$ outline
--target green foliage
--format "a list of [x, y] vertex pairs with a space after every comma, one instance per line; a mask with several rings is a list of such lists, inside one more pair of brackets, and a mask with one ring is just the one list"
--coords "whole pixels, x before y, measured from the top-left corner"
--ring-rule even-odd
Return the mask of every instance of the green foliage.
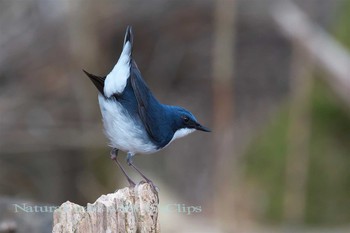
[[[305, 223], [310, 224], [349, 224], [350, 214], [350, 119], [349, 108], [342, 105], [328, 86], [317, 77], [316, 78], [311, 101], [311, 121], [310, 158], [308, 172], [308, 182], [305, 192], [306, 198]], [[285, 159], [287, 144], [288, 108], [284, 108], [276, 117], [276, 120], [263, 131], [262, 135], [252, 142], [246, 153], [247, 181], [258, 185], [265, 194], [266, 203], [262, 214], [265, 220], [275, 222], [282, 222], [284, 188], [285, 176]], [[335, 35], [344, 46], [350, 48], [350, 0], [346, 0], [340, 5], [335, 26]]]
[[312, 102], [312, 119], [313, 123], [312, 127], [310, 163], [309, 178], [309, 183], [307, 193], [306, 223], [319, 223], [323, 222], [334, 223], [345, 222], [350, 219], [350, 198], [350, 179], [350, 119], [348, 110], [342, 107], [333, 93], [321, 82], [317, 82], [314, 91]]
[[339, 11], [337, 15], [336, 23], [334, 27], [335, 31], [335, 35], [339, 41], [341, 41], [342, 44], [348, 48], [350, 48], [350, 0], [344, 0], [339, 8]]
[[[312, 101], [311, 113], [312, 118], [310, 146], [310, 158], [307, 187], [305, 191], [306, 201], [305, 223], [310, 224], [322, 224], [349, 223], [350, 215], [350, 142], [350, 115], [345, 108], [341, 107], [340, 103], [333, 93], [329, 89], [325, 83], [317, 79], [314, 88], [311, 101]], [[247, 151], [246, 156], [247, 177], [249, 181], [258, 184], [266, 196], [264, 201], [267, 203], [263, 212], [264, 219], [270, 222], [283, 222], [283, 206], [285, 174], [285, 160], [287, 144], [288, 108], [284, 108], [278, 115], [273, 123], [267, 127], [262, 134], [250, 146]]]
[[246, 164], [246, 170], [248, 178], [252, 178], [251, 181], [258, 184], [261, 193], [263, 193], [263, 199], [259, 200], [265, 204], [265, 217], [270, 221], [277, 221], [281, 220], [282, 214], [282, 209], [284, 185], [285, 162], [286, 146], [287, 116], [287, 111], [282, 111], [280, 115], [264, 130], [263, 134], [258, 137], [251, 145], [248, 149], [245, 158], [247, 159]]

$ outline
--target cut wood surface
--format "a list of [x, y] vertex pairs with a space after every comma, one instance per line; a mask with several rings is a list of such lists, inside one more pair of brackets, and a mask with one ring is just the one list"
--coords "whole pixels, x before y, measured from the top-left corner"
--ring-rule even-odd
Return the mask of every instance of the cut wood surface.
[[160, 228], [158, 218], [158, 204], [159, 202], [157, 193], [153, 190], [151, 185], [147, 183], [141, 183], [132, 188], [125, 188], [118, 190], [114, 193], [100, 196], [93, 204], [88, 203], [86, 207], [84, 207], [68, 201], [62, 204], [59, 208], [55, 210], [53, 218], [53, 233], [74, 232], [82, 232], [86, 233], [91, 232], [146, 232], [152, 232], [156, 233], [160, 232]]

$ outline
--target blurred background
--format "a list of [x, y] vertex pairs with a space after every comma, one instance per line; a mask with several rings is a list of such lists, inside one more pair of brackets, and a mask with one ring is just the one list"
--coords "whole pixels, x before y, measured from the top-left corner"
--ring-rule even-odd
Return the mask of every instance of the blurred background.
[[[350, 0], [245, 0], [109, 1], [0, 0], [0, 233], [14, 228], [18, 232], [51, 232], [52, 213], [28, 213], [14, 211], [14, 204], [43, 205], [57, 206], [68, 200], [83, 205], [94, 202], [100, 195], [125, 187], [127, 183], [122, 174], [109, 157], [110, 150], [103, 132], [96, 89], [83, 73], [82, 69], [98, 75], [107, 75], [118, 59], [127, 25], [132, 25], [134, 32], [134, 57], [148, 85], [161, 102], [185, 107], [193, 112], [202, 124], [212, 129], [210, 134], [196, 132], [153, 155], [138, 155], [134, 161], [159, 187], [161, 209], [170, 204], [201, 207], [201, 212], [188, 214], [175, 211], [159, 211], [162, 232], [350, 232], [350, 54]], [[127, 169], [135, 180], [142, 180], [132, 170]], [[119, 157], [124, 161], [125, 153]]]

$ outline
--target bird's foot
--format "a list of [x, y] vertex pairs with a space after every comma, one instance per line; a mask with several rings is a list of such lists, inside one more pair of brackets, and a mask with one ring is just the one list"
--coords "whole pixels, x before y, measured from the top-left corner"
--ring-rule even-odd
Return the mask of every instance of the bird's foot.
[[[128, 180], [129, 185], [127, 186], [129, 189], [133, 189], [137, 186], [136, 185], [132, 180]], [[121, 189], [117, 188], [114, 192], [116, 192]]]
[[129, 184], [129, 188], [134, 188], [136, 186], [135, 182], [131, 180], [131, 179], [127, 177], [128, 182]]
[[156, 193], [156, 194], [158, 198], [158, 194], [159, 190], [158, 186], [156, 186], [151, 180], [147, 180], [149, 181], [145, 181], [149, 184], [150, 184], [151, 187], [153, 192]]
[[153, 182], [153, 181], [148, 178], [144, 176], [143, 175], [144, 180], [140, 182], [145, 183], [151, 184], [150, 185], [154, 191], [158, 192], [159, 190], [158, 186], [156, 186]]
[[146, 180], [147, 179], [143, 180], [139, 183], [142, 184], [146, 183], [149, 184], [152, 191], [157, 197], [157, 201], [159, 204], [159, 194], [158, 196], [159, 188], [150, 180], [148, 179]]
[[159, 188], [148, 178], [132, 163], [132, 156], [134, 156], [130, 153], [128, 153], [127, 160], [128, 165], [134, 168], [142, 177], [145, 181], [146, 183], [150, 184], [152, 190], [157, 196], [157, 197], [159, 201], [158, 194]]

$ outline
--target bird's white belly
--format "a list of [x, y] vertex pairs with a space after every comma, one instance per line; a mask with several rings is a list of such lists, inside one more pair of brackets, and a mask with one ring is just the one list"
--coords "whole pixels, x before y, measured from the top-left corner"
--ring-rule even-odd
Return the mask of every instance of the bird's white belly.
[[157, 150], [156, 146], [151, 142], [148, 139], [147, 133], [143, 127], [138, 125], [132, 118], [119, 102], [114, 101], [106, 99], [99, 94], [99, 97], [98, 97], [104, 124], [105, 132], [110, 141], [110, 146], [121, 150], [126, 152], [147, 154], [156, 152]]

